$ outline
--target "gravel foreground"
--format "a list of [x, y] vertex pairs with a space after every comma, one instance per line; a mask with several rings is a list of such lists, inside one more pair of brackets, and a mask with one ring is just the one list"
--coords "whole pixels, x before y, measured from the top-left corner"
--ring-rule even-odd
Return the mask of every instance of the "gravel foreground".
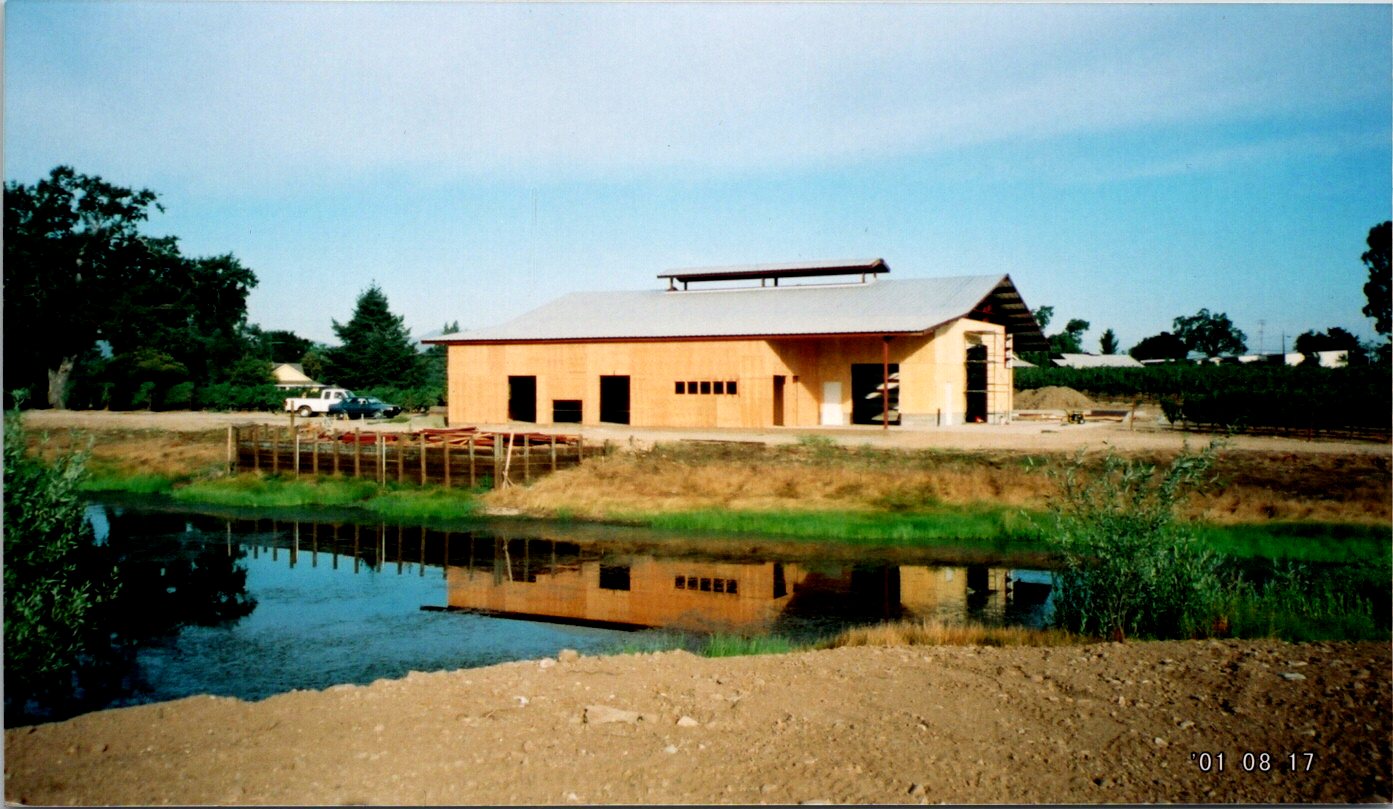
[[1191, 641], [1034, 648], [851, 648], [773, 656], [703, 659], [684, 652], [532, 661], [282, 695], [256, 703], [207, 696], [90, 714], [60, 723], [8, 729], [4, 735], [6, 801], [39, 804], [253, 804], [888, 803], [1389, 802], [1392, 656], [1388, 644]]

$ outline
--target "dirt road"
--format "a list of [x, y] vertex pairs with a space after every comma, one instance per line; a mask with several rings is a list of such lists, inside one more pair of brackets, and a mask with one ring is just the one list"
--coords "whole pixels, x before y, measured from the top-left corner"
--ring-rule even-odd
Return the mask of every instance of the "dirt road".
[[[805, 436], [822, 436], [848, 446], [898, 447], [907, 449], [1014, 450], [1025, 452], [1071, 452], [1079, 449], [1100, 450], [1110, 447], [1122, 451], [1177, 451], [1186, 443], [1195, 448], [1205, 445], [1213, 436], [1176, 430], [1157, 425], [1152, 417], [1142, 416], [1135, 425], [1107, 422], [1067, 425], [1056, 422], [1019, 422], [1007, 425], [967, 425], [909, 430], [868, 427], [739, 429], [695, 429], [641, 428], [616, 425], [557, 425], [541, 428], [544, 432], [582, 433], [588, 441], [609, 441], [643, 448], [660, 441], [694, 440], [793, 443]], [[35, 431], [65, 429], [203, 431], [250, 423], [288, 425], [289, 414], [263, 413], [57, 411], [39, 410], [26, 412], [26, 424]], [[1390, 455], [1389, 443], [1240, 435], [1229, 439], [1230, 449], [1302, 454], [1359, 454]], [[413, 430], [429, 424], [440, 426], [440, 419], [417, 416], [408, 423], [364, 422], [364, 429], [391, 431]], [[539, 430], [534, 424], [475, 424], [485, 431]], [[340, 427], [357, 426], [360, 422], [336, 422]]]
[[[334, 804], [801, 803], [850, 803], [1387, 802], [1390, 794], [1390, 653], [1386, 644], [1287, 644], [1275, 642], [1199, 641], [1036, 648], [850, 648], [776, 656], [704, 659], [684, 653], [534, 661], [283, 695], [254, 704], [209, 697], [90, 714], [63, 723], [5, 731], [6, 800], [48, 804]], [[1212, 754], [1205, 773], [1191, 754]]]

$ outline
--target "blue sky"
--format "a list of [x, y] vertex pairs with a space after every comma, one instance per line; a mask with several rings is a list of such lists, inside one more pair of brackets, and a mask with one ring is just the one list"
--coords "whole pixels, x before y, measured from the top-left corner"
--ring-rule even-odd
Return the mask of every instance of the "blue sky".
[[331, 319], [347, 320], [358, 292], [375, 280], [417, 336], [457, 319], [466, 328], [496, 324], [570, 290], [657, 288], [656, 274], [677, 267], [883, 256], [897, 278], [1009, 272], [1030, 306], [1054, 305], [1057, 326], [1073, 316], [1091, 321], [1088, 347], [1110, 326], [1126, 348], [1202, 307], [1225, 312], [1268, 352], [1306, 329], [1339, 326], [1372, 338], [1362, 293], [1364, 236], [1393, 208], [1393, 23], [1389, 5], [459, 4], [453, 3], [9, 2], [5, 6], [4, 178], [32, 183], [58, 164], [159, 193], [166, 210], [148, 229], [179, 236], [187, 254], [234, 253], [259, 275], [248, 313], [260, 325], [332, 342]]

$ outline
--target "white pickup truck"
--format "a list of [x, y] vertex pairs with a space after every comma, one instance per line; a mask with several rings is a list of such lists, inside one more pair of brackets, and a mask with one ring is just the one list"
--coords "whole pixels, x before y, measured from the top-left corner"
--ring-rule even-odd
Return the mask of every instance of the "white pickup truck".
[[322, 389], [316, 397], [293, 397], [285, 399], [284, 410], [288, 412], [294, 412], [303, 417], [308, 417], [314, 414], [326, 415], [331, 405], [345, 398], [355, 396], [352, 390], [331, 387]]

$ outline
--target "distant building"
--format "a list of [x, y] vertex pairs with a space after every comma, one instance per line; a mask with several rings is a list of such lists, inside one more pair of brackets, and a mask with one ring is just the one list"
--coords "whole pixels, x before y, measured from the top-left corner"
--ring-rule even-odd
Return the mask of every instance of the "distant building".
[[1083, 353], [1078, 354], [1070, 353], [1062, 353], [1052, 360], [1056, 367], [1084, 368], [1142, 367], [1142, 363], [1129, 355], [1123, 354], [1108, 355]]
[[305, 375], [302, 365], [294, 363], [273, 363], [271, 373], [275, 380], [275, 387], [284, 390], [318, 390], [327, 386], [322, 383], [318, 382]]
[[[917, 426], [1005, 422], [1012, 411], [1012, 352], [1048, 349], [1043, 335], [1008, 275], [883, 281], [890, 268], [881, 259], [680, 271], [657, 276], [667, 281], [667, 290], [572, 293], [499, 326], [437, 337], [427, 341], [448, 346], [449, 423], [616, 423], [648, 426], [749, 428], [887, 423]], [[837, 282], [789, 283], [795, 279], [839, 277]]]
[[[1305, 360], [1305, 355], [1299, 352], [1287, 352], [1283, 353], [1242, 355], [1235, 358], [1214, 358], [1209, 362], [1234, 361], [1245, 364], [1257, 363], [1276, 364], [1283, 364], [1289, 366], [1301, 365]], [[1319, 367], [1332, 368], [1345, 367], [1348, 363], [1348, 350], [1342, 350], [1313, 352]]]

